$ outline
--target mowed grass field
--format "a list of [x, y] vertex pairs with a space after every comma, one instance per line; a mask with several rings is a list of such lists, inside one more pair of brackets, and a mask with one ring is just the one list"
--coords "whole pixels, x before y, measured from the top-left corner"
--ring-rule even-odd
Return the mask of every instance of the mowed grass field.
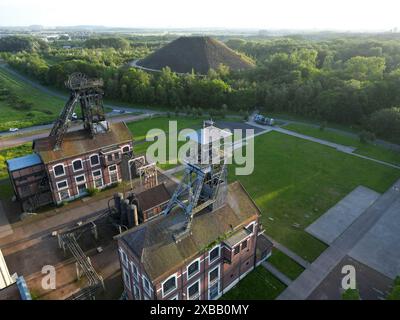
[[[162, 130], [166, 133], [167, 143], [169, 142], [168, 133], [170, 132], [169, 121], [177, 120], [177, 133], [181, 130], [186, 128], [199, 129], [202, 127], [204, 118], [190, 118], [181, 116], [179, 117], [168, 117], [164, 116], [150, 119], [147, 119], [136, 122], [132, 122], [127, 124], [133, 135], [135, 141], [134, 148], [135, 154], [140, 155], [145, 154], [147, 149], [150, 145], [154, 143], [153, 141], [145, 141], [147, 135], [149, 130], [157, 128]], [[159, 167], [164, 170], [167, 170], [177, 165], [174, 163], [158, 163]], [[185, 142], [181, 141], [182, 142], [178, 142], [178, 150]], [[148, 137], [154, 137], [154, 134], [149, 134]], [[167, 157], [169, 157], [168, 146], [167, 147]]]
[[20, 128], [52, 122], [58, 115], [65, 103], [62, 99], [48, 95], [9, 74], [6, 70], [0, 68], [0, 83], [2, 88], [7, 90], [14, 95], [32, 105], [31, 110], [18, 110], [10, 103], [5, 99], [0, 99], [0, 131], [7, 130], [12, 127], [16, 127]]
[[257, 268], [252, 271], [245, 277], [234, 287], [219, 299], [223, 300], [272, 300], [276, 298], [286, 287], [286, 286], [262, 266], [258, 266]]
[[400, 165], [400, 152], [395, 152], [397, 151], [387, 149], [381, 146], [371, 143], [361, 143], [358, 137], [351, 136], [337, 132], [328, 130], [321, 131], [319, 128], [305, 124], [295, 124], [291, 123], [283, 127], [286, 129], [317, 138], [340, 144], [347, 146], [351, 146], [357, 148], [355, 153], [373, 158], [379, 160], [398, 165]]
[[259, 207], [262, 212], [261, 222], [265, 228], [266, 233], [307, 260], [312, 261], [326, 249], [326, 245], [304, 231], [305, 228], [356, 187], [362, 185], [381, 193], [388, 189], [400, 176], [399, 170], [339, 152], [332, 148], [276, 132], [272, 132], [255, 137], [255, 166], [254, 171], [251, 175], [243, 176], [235, 176], [234, 165], [229, 167], [229, 181], [240, 180]]
[[270, 263], [280, 271], [286, 275], [288, 277], [293, 280], [295, 280], [304, 270], [304, 268], [295, 261], [288, 256], [286, 255], [282, 252], [275, 248], [273, 248], [271, 257], [266, 260]]

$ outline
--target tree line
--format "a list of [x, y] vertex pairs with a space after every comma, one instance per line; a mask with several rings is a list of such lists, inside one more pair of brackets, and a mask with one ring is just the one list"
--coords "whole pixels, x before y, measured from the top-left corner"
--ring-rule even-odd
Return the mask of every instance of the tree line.
[[85, 48], [65, 50], [59, 48], [32, 52], [24, 51], [17, 54], [2, 53], [3, 58], [13, 67], [36, 78], [45, 84], [63, 88], [65, 80], [70, 73], [77, 71], [86, 73], [91, 77], [98, 77], [104, 80], [106, 97], [135, 104], [142, 104], [162, 106], [170, 109], [195, 108], [221, 111], [223, 104], [230, 111], [249, 110], [257, 108], [266, 113], [283, 113], [294, 114], [325, 121], [358, 126], [374, 132], [377, 136], [400, 143], [400, 135], [398, 129], [400, 125], [399, 113], [400, 99], [399, 89], [400, 81], [400, 41], [396, 39], [382, 39], [364, 36], [357, 38], [335, 38], [322, 41], [284, 38], [261, 40], [232, 39], [227, 41], [227, 45], [240, 52], [249, 56], [257, 62], [256, 67], [248, 71], [234, 72], [222, 65], [216, 70], [210, 70], [206, 76], [200, 78], [194, 74], [178, 76], [167, 67], [159, 73], [149, 73], [130, 67], [127, 63], [131, 60], [141, 58], [150, 53], [157, 45], [153, 40], [151, 49], [142, 43], [136, 46], [130, 39], [130, 46], [126, 47], [126, 39], [120, 47], [120, 40], [113, 41], [108, 38], [99, 44], [98, 39], [86, 40], [85, 44], [92, 48]]

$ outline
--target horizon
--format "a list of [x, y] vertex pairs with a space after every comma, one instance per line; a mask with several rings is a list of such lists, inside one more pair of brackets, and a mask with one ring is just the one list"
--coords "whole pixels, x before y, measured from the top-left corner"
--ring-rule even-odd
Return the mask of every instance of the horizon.
[[155, 1], [147, 3], [134, 3], [121, 0], [115, 0], [112, 6], [101, 6], [92, 0], [83, 2], [76, 0], [71, 0], [68, 5], [58, 0], [53, 1], [45, 0], [38, 3], [28, 0], [21, 0], [15, 1], [5, 0], [0, 6], [0, 19], [2, 28], [11, 28], [37, 26], [42, 26], [46, 28], [97, 27], [116, 29], [173, 29], [188, 30], [192, 29], [231, 30], [311, 31], [354, 32], [383, 32], [399, 28], [400, 24], [397, 15], [400, 4], [393, 0], [369, 1], [355, 0], [351, 1], [341, 0], [327, 0], [322, 7], [321, 2], [316, 0], [299, 1], [289, 0], [283, 0], [278, 3], [267, 1], [248, 0], [245, 6], [225, 0], [216, 3], [210, 0], [205, 0], [201, 3], [188, 1], [172, 0], [167, 3], [162, 1]]

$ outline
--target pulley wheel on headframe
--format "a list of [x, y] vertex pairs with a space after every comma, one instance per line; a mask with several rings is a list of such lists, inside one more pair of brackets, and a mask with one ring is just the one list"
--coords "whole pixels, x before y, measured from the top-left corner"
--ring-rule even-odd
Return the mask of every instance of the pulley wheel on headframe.
[[71, 74], [65, 84], [67, 88], [74, 90], [81, 89], [79, 88], [85, 87], [86, 83], [87, 85], [88, 80], [87, 76], [85, 74], [78, 72], [76, 72]]

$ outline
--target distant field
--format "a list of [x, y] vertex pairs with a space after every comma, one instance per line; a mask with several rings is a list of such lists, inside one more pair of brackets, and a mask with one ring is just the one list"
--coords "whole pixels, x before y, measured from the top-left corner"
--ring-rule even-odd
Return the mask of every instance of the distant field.
[[339, 152], [329, 147], [276, 132], [272, 132], [255, 137], [255, 170], [250, 176], [234, 176], [234, 166], [230, 166], [229, 181], [240, 180], [253, 198], [262, 212], [261, 221], [265, 228], [266, 233], [309, 261], [313, 261], [321, 253], [326, 249], [326, 245], [304, 231], [305, 228], [352, 190], [360, 184], [382, 193], [394, 183], [400, 176], [400, 170], [395, 169], [366, 160]]
[[3, 69], [0, 69], [0, 83], [1, 89], [4, 89], [11, 93], [31, 106], [30, 108], [16, 109], [16, 104], [9, 101], [6, 97], [0, 96], [0, 131], [7, 130], [12, 127], [16, 127], [20, 128], [52, 122], [58, 115], [65, 102], [61, 99], [45, 94], [35, 88], [11, 75]]
[[223, 300], [273, 300], [287, 287], [282, 283], [263, 267], [259, 266], [251, 272], [244, 278], [234, 287], [219, 299]]
[[288, 124], [283, 128], [293, 131], [321, 139], [340, 144], [347, 146], [351, 146], [357, 148], [355, 153], [373, 158], [379, 160], [395, 164], [400, 165], [400, 152], [392, 151], [380, 146], [369, 143], [365, 144], [360, 142], [358, 138], [336, 132], [331, 131], [327, 130], [321, 131], [318, 127], [309, 126], [305, 124]]

